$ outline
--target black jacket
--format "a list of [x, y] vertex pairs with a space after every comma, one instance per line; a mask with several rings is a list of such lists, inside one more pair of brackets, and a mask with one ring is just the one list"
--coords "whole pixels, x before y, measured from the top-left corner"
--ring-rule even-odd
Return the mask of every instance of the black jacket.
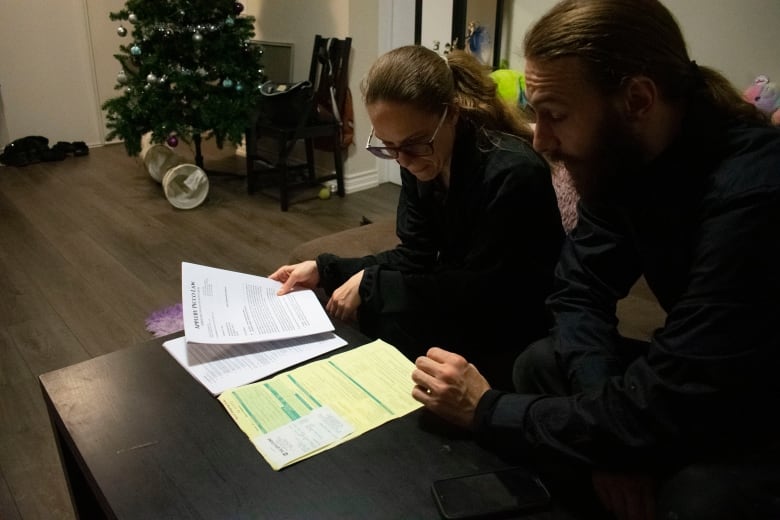
[[[355, 272], [364, 269], [360, 292], [362, 302], [360, 313], [361, 328], [371, 335], [371, 321], [383, 322], [401, 319], [411, 322], [420, 348], [440, 346], [463, 354], [475, 364], [491, 362], [492, 353], [504, 351], [510, 364], [516, 354], [531, 341], [548, 333], [550, 321], [543, 302], [552, 289], [552, 275], [564, 234], [548, 165], [524, 140], [505, 134], [491, 133], [478, 139], [473, 132], [460, 128], [456, 139], [451, 166], [450, 188], [445, 192], [436, 181], [422, 184], [407, 170], [401, 169], [402, 185], [397, 214], [397, 234], [401, 242], [395, 249], [358, 259], [345, 259], [325, 254], [317, 259], [323, 285], [329, 294]], [[511, 378], [511, 366], [504, 362], [502, 369], [505, 380]], [[403, 345], [396, 345], [403, 351], [410, 351]]]
[[[591, 463], [622, 465], [660, 463], [761, 446], [780, 434], [775, 416], [780, 396], [780, 326], [780, 191], [780, 129], [740, 125], [728, 130], [685, 136], [643, 171], [634, 172], [606, 205], [580, 203], [577, 226], [563, 248], [560, 263], [556, 269], [556, 289], [549, 300], [556, 322], [553, 338], [560, 364], [572, 389], [571, 397], [488, 393], [479, 404], [477, 420], [482, 431], [515, 431], [515, 445], [548, 449]], [[616, 305], [642, 273], [668, 315], [664, 326], [654, 334], [647, 353], [620, 370], [615, 311]]]

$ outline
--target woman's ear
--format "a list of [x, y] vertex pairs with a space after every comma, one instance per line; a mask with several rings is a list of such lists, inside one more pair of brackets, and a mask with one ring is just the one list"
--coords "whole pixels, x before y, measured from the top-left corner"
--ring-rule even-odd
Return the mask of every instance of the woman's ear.
[[655, 82], [649, 77], [640, 75], [630, 78], [624, 88], [624, 107], [627, 119], [630, 121], [636, 121], [645, 118], [658, 101], [658, 92]]

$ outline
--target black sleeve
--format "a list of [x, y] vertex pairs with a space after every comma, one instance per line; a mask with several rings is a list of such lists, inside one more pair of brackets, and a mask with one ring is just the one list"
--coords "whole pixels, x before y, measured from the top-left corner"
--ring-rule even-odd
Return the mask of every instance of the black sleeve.
[[[407, 192], [406, 205], [399, 211], [398, 232], [403, 244], [393, 250], [377, 255], [375, 263], [365, 270], [361, 290], [362, 302], [378, 314], [400, 310], [423, 311], [434, 309], [458, 319], [474, 319], [486, 306], [478, 303], [504, 293], [513, 295], [512, 309], [516, 314], [537, 317], [551, 288], [553, 268], [557, 260], [564, 234], [548, 166], [536, 157], [508, 153], [512, 158], [498, 157], [487, 163], [484, 181], [463, 193], [453, 186], [447, 197], [464, 197], [456, 204], [449, 204], [438, 228], [434, 228], [426, 200], [417, 200], [413, 192]], [[464, 305], [464, 301], [474, 302], [474, 306]]]
[[[613, 465], [650, 464], [685, 457], [710, 449], [722, 451], [726, 443], [743, 448], [778, 435], [772, 418], [780, 392], [776, 369], [780, 360], [780, 330], [775, 321], [780, 314], [780, 272], [776, 265], [780, 252], [777, 230], [780, 225], [780, 196], [777, 191], [761, 189], [722, 201], [702, 211], [688, 280], [684, 292], [670, 310], [665, 327], [653, 337], [647, 356], [640, 357], [618, 376], [598, 367], [586, 370], [589, 352], [597, 350], [598, 342], [610, 343], [613, 332], [613, 302], [634, 275], [630, 255], [618, 254], [624, 245], [617, 237], [600, 251], [588, 249], [588, 233], [606, 233], [605, 227], [589, 224], [567, 248], [567, 262], [560, 271], [568, 289], [552, 298], [560, 317], [558, 328], [560, 345], [569, 375], [581, 381], [582, 391], [566, 397], [511, 395], [498, 396], [488, 417], [481, 417], [483, 428], [512, 429], [529, 445], [565, 454], [587, 462]], [[629, 258], [628, 270], [614, 262]], [[602, 370], [601, 385], [592, 379]]]
[[570, 385], [575, 392], [594, 387], [599, 388], [605, 379], [614, 374], [614, 361], [608, 353], [615, 351], [618, 341], [616, 310], [617, 301], [625, 296], [640, 274], [640, 265], [627, 231], [620, 226], [621, 217], [609, 207], [589, 207], [581, 202], [578, 207], [578, 224], [564, 243], [559, 261], [555, 271], [555, 286], [548, 302], [555, 319], [553, 339]]

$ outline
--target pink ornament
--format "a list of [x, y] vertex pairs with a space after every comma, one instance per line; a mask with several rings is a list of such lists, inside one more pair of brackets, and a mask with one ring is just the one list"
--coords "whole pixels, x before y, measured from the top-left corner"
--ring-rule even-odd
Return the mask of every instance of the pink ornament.
[[171, 136], [166, 139], [166, 142], [169, 146], [173, 148], [177, 146], [179, 141], [178, 142], [178, 138], [174, 135]]

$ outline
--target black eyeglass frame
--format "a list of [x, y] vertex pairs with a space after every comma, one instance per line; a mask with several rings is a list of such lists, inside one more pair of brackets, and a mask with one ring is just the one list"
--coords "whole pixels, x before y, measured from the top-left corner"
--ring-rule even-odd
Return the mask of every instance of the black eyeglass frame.
[[[372, 125], [366, 144], [365, 149], [377, 157], [383, 159], [397, 159], [401, 153], [414, 157], [421, 157], [433, 155], [434, 149], [433, 144], [445, 120], [448, 113], [448, 106], [445, 105], [444, 111], [432, 136], [427, 142], [407, 144], [395, 147], [385, 146], [371, 146], [371, 141], [374, 136], [374, 129]], [[419, 148], [415, 151], [413, 148]]]

